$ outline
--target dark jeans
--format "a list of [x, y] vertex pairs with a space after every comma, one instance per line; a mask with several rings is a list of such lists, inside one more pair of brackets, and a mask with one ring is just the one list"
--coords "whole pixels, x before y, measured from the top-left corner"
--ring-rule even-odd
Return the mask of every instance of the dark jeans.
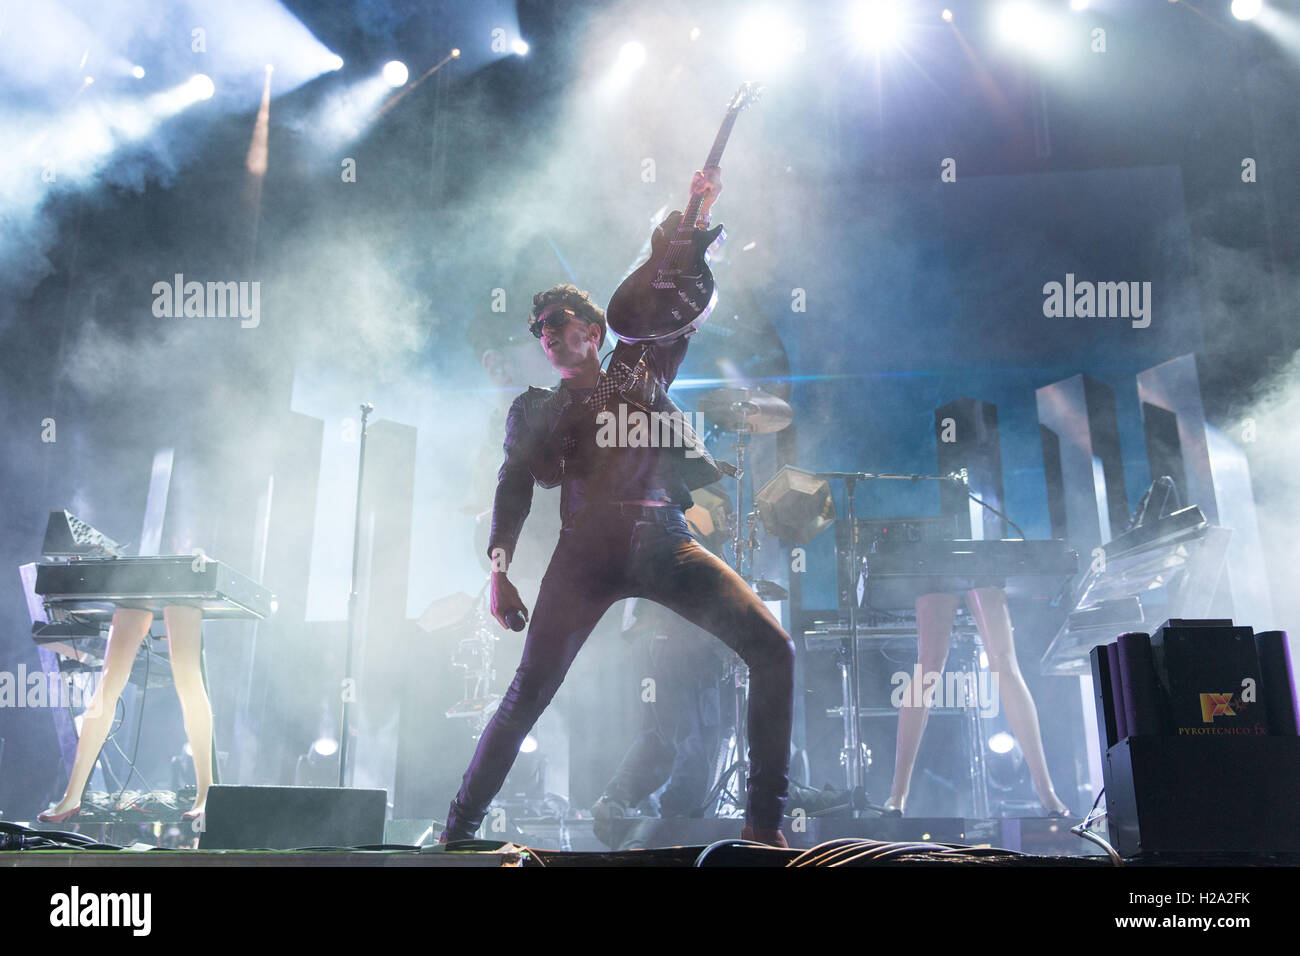
[[564, 529], [541, 584], [518, 669], [495, 714], [485, 730], [448, 813], [447, 838], [468, 840], [479, 827], [489, 804], [500, 790], [524, 739], [559, 688], [574, 658], [602, 615], [615, 601], [636, 596], [661, 604], [719, 638], [742, 657], [750, 671], [748, 822], [761, 829], [779, 828], [788, 791], [788, 769], [793, 703], [794, 643], [749, 586], [726, 563], [693, 541], [680, 507], [643, 508], [593, 504], [583, 508]]

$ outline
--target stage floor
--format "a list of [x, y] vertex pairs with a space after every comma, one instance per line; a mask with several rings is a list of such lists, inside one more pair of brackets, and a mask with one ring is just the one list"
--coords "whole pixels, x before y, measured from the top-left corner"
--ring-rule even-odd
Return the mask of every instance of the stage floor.
[[[83, 868], [126, 867], [359, 867], [363, 868], [571, 866], [696, 867], [708, 847], [709, 864], [756, 867], [810, 864], [816, 855], [804, 852], [834, 841], [871, 841], [875, 848], [862, 857], [861, 864], [896, 866], [961, 866], [1109, 868], [1113, 863], [1102, 848], [1069, 832], [1078, 821], [1037, 818], [970, 820], [944, 818], [892, 819], [809, 819], [802, 830], [784, 829], [791, 849], [782, 851], [737, 844], [743, 821], [732, 819], [673, 819], [643, 818], [619, 821], [617, 849], [608, 847], [594, 836], [591, 818], [523, 820], [513, 831], [451, 849], [434, 845], [435, 834], [427, 820], [389, 820], [382, 846], [220, 850], [202, 849], [201, 836], [185, 821], [81, 822], [53, 826], [32, 823], [30, 833], [61, 832], [86, 845], [81, 847], [11, 849], [0, 853], [0, 867]], [[1300, 860], [1283, 855], [1209, 854], [1203, 853], [1124, 860], [1126, 866], [1296, 866]], [[881, 850], [884, 845], [925, 844], [930, 848], [915, 848], [902, 857]], [[1093, 830], [1105, 838], [1104, 825]]]

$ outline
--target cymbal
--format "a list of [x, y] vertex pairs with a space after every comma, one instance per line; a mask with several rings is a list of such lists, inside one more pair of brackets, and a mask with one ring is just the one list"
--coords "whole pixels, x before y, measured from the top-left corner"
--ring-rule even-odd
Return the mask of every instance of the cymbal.
[[777, 432], [785, 428], [792, 422], [793, 414], [791, 407], [787, 402], [758, 388], [718, 388], [705, 393], [698, 402], [698, 409], [707, 421], [727, 431], [765, 434]]

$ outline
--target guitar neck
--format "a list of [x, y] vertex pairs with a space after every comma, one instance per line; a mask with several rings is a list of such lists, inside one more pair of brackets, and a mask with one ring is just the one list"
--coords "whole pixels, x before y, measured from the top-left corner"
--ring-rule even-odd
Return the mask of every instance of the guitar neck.
[[[736, 119], [739, 114], [739, 110], [729, 110], [721, 125], [711, 149], [702, 168], [704, 169], [717, 168], [734, 126]], [[685, 210], [679, 231], [694, 230], [702, 199], [700, 195], [692, 195]]]

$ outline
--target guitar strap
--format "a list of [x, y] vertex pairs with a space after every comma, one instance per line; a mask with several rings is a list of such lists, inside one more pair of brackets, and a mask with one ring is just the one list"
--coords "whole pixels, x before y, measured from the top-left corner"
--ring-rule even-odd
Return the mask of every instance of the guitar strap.
[[597, 413], [606, 409], [610, 401], [617, 395], [643, 411], [649, 411], [657, 395], [657, 385], [651, 378], [648, 360], [649, 346], [644, 346], [637, 362], [631, 367], [621, 363], [611, 365], [607, 372], [602, 372], [592, 393], [586, 400], [587, 406]]
[[[656, 396], [657, 385], [651, 380], [647, 358], [649, 350], [647, 345], [642, 351], [637, 363], [631, 368], [622, 363], [611, 363], [609, 371], [601, 371], [596, 386], [583, 403], [596, 414], [604, 411], [614, 396], [619, 396], [644, 411], [648, 411]], [[562, 455], [570, 458], [576, 451], [577, 445], [575, 436], [567, 435], [562, 439]]]

